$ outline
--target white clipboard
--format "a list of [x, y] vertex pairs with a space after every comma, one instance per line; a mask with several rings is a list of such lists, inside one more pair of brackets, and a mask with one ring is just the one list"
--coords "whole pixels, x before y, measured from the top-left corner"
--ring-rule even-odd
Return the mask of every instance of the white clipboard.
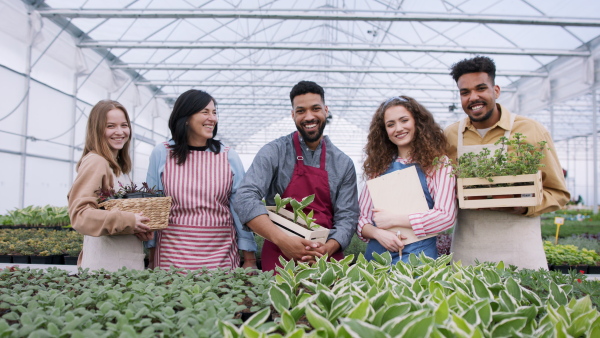
[[[415, 166], [411, 166], [404, 169], [398, 170], [367, 181], [366, 183], [370, 193], [373, 204], [376, 209], [391, 210], [404, 214], [427, 212], [429, 209], [425, 195]], [[434, 234], [423, 237], [417, 237], [411, 228], [395, 227], [387, 230], [394, 232], [401, 231], [402, 234], [408, 238], [402, 242], [408, 244], [435, 236]]]

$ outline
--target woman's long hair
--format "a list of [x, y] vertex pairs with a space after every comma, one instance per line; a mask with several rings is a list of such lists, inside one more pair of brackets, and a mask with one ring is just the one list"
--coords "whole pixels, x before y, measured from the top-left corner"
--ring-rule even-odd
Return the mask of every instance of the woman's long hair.
[[[180, 95], [176, 101], [168, 123], [172, 138], [175, 144], [170, 146], [172, 157], [177, 159], [177, 165], [184, 164], [190, 151], [188, 140], [189, 127], [187, 124], [191, 116], [206, 108], [211, 101], [217, 106], [217, 102], [211, 95], [204, 91], [191, 89]], [[213, 132], [212, 138], [207, 140], [207, 144], [208, 148], [217, 154], [221, 151], [221, 142], [213, 138], [217, 136], [218, 123], [216, 123]]]
[[[131, 160], [129, 153], [130, 142], [132, 133], [130, 120], [127, 111], [123, 105], [116, 101], [108, 100], [101, 100], [92, 109], [89, 115], [87, 123], [85, 145], [81, 158], [77, 164], [76, 168], [79, 168], [81, 161], [88, 153], [92, 152], [96, 153], [106, 159], [113, 172], [118, 176], [122, 173], [129, 173], [132, 167]], [[124, 114], [130, 129], [130, 134], [122, 149], [119, 150], [116, 159], [105, 137], [107, 125], [107, 113], [115, 108], [121, 110]]]
[[396, 106], [402, 106], [408, 110], [412, 115], [415, 121], [415, 133], [412, 140], [410, 154], [412, 162], [419, 164], [426, 174], [432, 169], [434, 158], [446, 155], [447, 141], [442, 129], [435, 121], [432, 114], [423, 106], [411, 97], [405, 96], [398, 96], [384, 102], [379, 106], [374, 115], [371, 122], [365, 148], [366, 158], [363, 164], [364, 175], [368, 179], [374, 178], [384, 173], [392, 162], [398, 157], [398, 149], [397, 145], [391, 142], [387, 134], [385, 123], [385, 111], [391, 107]]

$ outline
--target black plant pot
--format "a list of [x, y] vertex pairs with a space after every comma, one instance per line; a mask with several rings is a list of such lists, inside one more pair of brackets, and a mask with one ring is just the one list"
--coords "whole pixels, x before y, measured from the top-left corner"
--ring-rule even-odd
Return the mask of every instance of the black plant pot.
[[68, 256], [64, 256], [64, 264], [67, 265], [77, 265], [78, 257]]
[[12, 258], [13, 263], [25, 264], [29, 264], [30, 262], [30, 257], [28, 256], [17, 255], [13, 255]]
[[52, 264], [52, 257], [50, 256], [30, 256], [31, 265], [32, 264]]
[[584, 274], [589, 272], [588, 271], [588, 266], [578, 266], [560, 265], [554, 265], [553, 267], [552, 265], [552, 270], [557, 271], [559, 271], [565, 274], [568, 274], [570, 270], [575, 270], [576, 272], [580, 272]]
[[52, 257], [52, 263], [50, 264], [57, 265], [64, 265], [64, 256], [62, 255], [53, 255], [49, 256]]
[[0, 263], [12, 263], [12, 256], [10, 255], [0, 255]]
[[600, 274], [600, 266], [588, 266], [588, 274]]

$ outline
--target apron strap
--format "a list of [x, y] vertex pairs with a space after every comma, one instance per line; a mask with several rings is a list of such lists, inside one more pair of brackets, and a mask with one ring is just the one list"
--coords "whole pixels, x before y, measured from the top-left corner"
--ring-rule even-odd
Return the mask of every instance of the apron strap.
[[302, 166], [304, 165], [303, 160], [303, 156], [298, 134], [300, 133], [296, 132], [293, 135], [293, 141], [296, 153], [296, 165]]
[[[296, 153], [296, 154], [297, 165], [304, 166], [303, 159], [304, 161], [298, 134], [300, 133], [296, 132], [295, 132], [293, 136], [293, 141]], [[318, 168], [325, 170], [326, 158], [326, 146], [324, 138], [322, 138], [321, 142], [322, 146], [320, 160], [320, 167]]]

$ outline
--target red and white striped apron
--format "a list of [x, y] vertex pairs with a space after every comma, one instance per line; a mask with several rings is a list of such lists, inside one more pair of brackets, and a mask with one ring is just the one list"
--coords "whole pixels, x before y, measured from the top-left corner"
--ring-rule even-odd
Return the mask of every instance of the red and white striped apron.
[[168, 270], [171, 266], [193, 270], [204, 268], [237, 268], [240, 262], [233, 219], [229, 207], [229, 199], [232, 187], [233, 177], [228, 159], [228, 148], [226, 147], [218, 154], [208, 151], [191, 151], [183, 165], [177, 165], [175, 159], [168, 154], [162, 179], [165, 194], [173, 198], [168, 227], [158, 232], [155, 256], [156, 266]]

